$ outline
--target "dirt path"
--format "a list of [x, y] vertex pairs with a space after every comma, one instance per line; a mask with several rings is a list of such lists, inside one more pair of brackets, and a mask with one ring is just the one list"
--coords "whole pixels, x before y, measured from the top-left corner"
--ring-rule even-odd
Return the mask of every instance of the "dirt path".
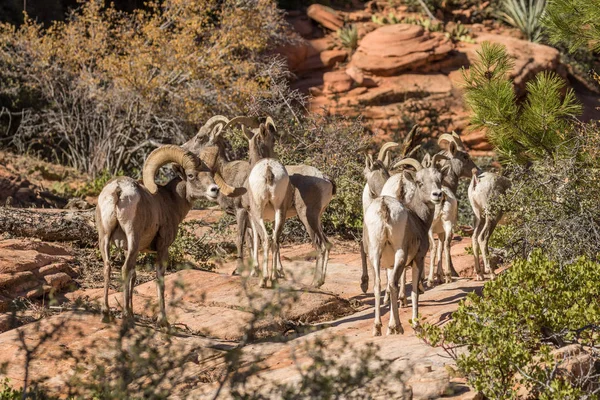
[[[230, 347], [242, 338], [255, 310], [293, 294], [294, 301], [287, 300], [278, 319], [265, 319], [257, 327], [257, 337], [263, 339], [246, 346], [244, 362], [248, 364], [259, 358], [268, 367], [247, 385], [263, 385], [261, 380], [291, 383], [300, 378], [298, 365], [305, 365], [308, 359], [301, 349], [304, 343], [319, 338], [334, 347], [337, 338], [345, 337], [347, 344], [334, 355], [344, 362], [352, 363], [353, 351], [373, 343], [380, 347], [380, 357], [394, 360], [394, 368], [403, 371], [403, 382], [390, 382], [391, 387], [407, 384], [412, 388], [413, 398], [418, 399], [445, 397], [467, 399], [475, 395], [458, 379], [451, 379], [447, 366], [453, 364], [441, 349], [431, 347], [421, 341], [410, 326], [411, 307], [401, 308], [400, 314], [405, 333], [400, 335], [372, 337], [374, 304], [371, 275], [369, 292], [364, 295], [359, 286], [361, 267], [357, 244], [348, 242], [336, 242], [331, 255], [325, 284], [319, 291], [310, 287], [314, 265], [314, 255], [310, 245], [284, 246], [281, 251], [287, 279], [279, 281], [282, 290], [258, 289], [258, 278], [231, 276], [235, 262], [222, 264], [215, 273], [193, 270], [183, 270], [166, 277], [167, 302], [176, 304], [167, 308], [170, 322], [204, 335], [177, 339], [182, 345], [203, 348]], [[66, 349], [72, 351], [89, 347], [98, 340], [107, 340], [118, 332], [115, 325], [102, 323], [98, 315], [65, 312], [45, 319], [43, 325], [61, 324], [65, 327], [60, 334], [46, 343], [31, 371], [33, 379], [52, 373], [49, 386], [61, 392], [76, 366], [69, 360], [56, 361], [56, 354]], [[471, 239], [466, 238], [453, 243], [452, 251], [455, 267], [464, 278], [427, 290], [420, 298], [420, 314], [430, 323], [444, 323], [467, 293], [481, 288], [482, 284], [469, 278], [472, 272], [472, 258], [464, 252]], [[0, 362], [11, 361], [6, 375], [17, 383], [23, 378], [22, 357], [16, 329], [0, 334]], [[137, 315], [156, 316], [156, 290], [154, 281], [136, 287], [134, 293], [134, 309]], [[216, 390], [217, 385], [213, 378], [201, 383], [179, 387], [173, 394], [176, 398], [204, 398]], [[213, 368], [201, 363], [190, 363], [185, 372], [194, 376], [206, 376]], [[41, 336], [39, 327], [31, 324], [22, 327], [27, 343], [34, 343]], [[69, 298], [86, 297], [94, 301], [100, 300], [102, 290], [95, 289], [73, 293]], [[121, 293], [113, 293], [110, 298], [112, 306], [118, 309], [122, 301]], [[384, 334], [389, 316], [388, 307], [383, 308]]]

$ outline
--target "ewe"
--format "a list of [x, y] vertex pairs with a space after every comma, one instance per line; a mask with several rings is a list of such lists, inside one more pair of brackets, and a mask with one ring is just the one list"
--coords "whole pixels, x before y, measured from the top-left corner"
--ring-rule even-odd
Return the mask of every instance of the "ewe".
[[[364, 220], [367, 242], [368, 255], [374, 270], [375, 280], [374, 288], [375, 296], [375, 312], [374, 335], [381, 335], [381, 293], [380, 266], [388, 269], [388, 290], [391, 295], [391, 307], [392, 311], [387, 334], [403, 333], [398, 311], [398, 282], [407, 266], [412, 264], [412, 290], [413, 324], [417, 324], [418, 310], [418, 285], [424, 266], [424, 259], [429, 247], [428, 233], [436, 207], [443, 200], [442, 175], [436, 166], [437, 154], [428, 167], [422, 167], [415, 159], [404, 159], [394, 166], [405, 164], [414, 166], [417, 171], [414, 175], [408, 171], [395, 175], [386, 182], [380, 196], [371, 203], [366, 212]], [[405, 204], [398, 199], [406, 199]], [[409, 188], [412, 193], [405, 193]]]
[[[335, 183], [315, 167], [304, 165], [289, 165], [285, 167], [294, 190], [293, 205], [288, 208], [286, 218], [290, 218], [297, 215], [305, 227], [318, 253], [313, 281], [314, 286], [319, 287], [324, 283], [329, 253], [331, 245], [323, 231], [322, 224], [322, 215], [335, 193]], [[196, 154], [200, 154], [204, 146], [212, 144], [219, 146], [219, 154], [217, 164], [218, 170], [226, 182], [234, 186], [242, 186], [248, 177], [250, 170], [250, 163], [245, 161], [228, 161], [225, 153], [226, 143], [223, 137], [224, 129], [217, 130], [208, 125], [210, 121], [225, 120], [229, 121], [224, 117], [213, 117], [194, 138], [182, 146]], [[233, 199], [219, 196], [219, 204], [228, 213], [236, 216], [238, 229], [237, 242], [237, 265], [235, 273], [243, 268], [243, 256], [245, 236], [248, 229], [248, 204], [244, 204], [241, 197]], [[255, 133], [261, 124], [254, 118], [238, 118], [237, 122], [243, 123]], [[257, 144], [262, 148], [256, 150], [268, 157], [272, 157], [273, 151], [273, 143], [262, 142]], [[276, 272], [281, 276], [283, 271]]]
[[480, 174], [477, 169], [473, 169], [471, 182], [468, 189], [468, 196], [474, 213], [475, 219], [474, 230], [472, 236], [472, 243], [474, 258], [474, 265], [477, 276], [476, 280], [483, 280], [484, 278], [479, 261], [479, 252], [481, 251], [485, 269], [485, 273], [491, 274], [493, 279], [495, 274], [490, 264], [488, 246], [489, 240], [497, 224], [502, 216], [502, 211], [491, 207], [492, 203], [502, 195], [510, 188], [511, 184], [510, 180], [504, 177], [494, 173], [488, 172]]
[[[168, 249], [176, 237], [178, 226], [192, 207], [194, 200], [203, 197], [216, 201], [220, 186], [224, 193], [241, 195], [246, 189], [232, 187], [217, 179], [221, 182], [218, 187], [211, 176], [211, 169], [214, 164], [217, 151], [216, 147], [206, 151], [202, 160], [177, 146], [165, 145], [153, 151], [146, 160], [143, 170], [143, 185], [134, 179], [127, 177], [114, 178], [106, 184], [99, 196], [96, 212], [96, 226], [98, 231], [100, 251], [104, 262], [104, 301], [103, 312], [108, 318], [108, 288], [111, 267], [110, 260], [110, 244], [114, 243], [127, 252], [122, 271], [124, 289], [123, 296], [124, 318], [131, 318], [133, 314], [132, 292], [135, 279], [135, 265], [137, 256], [140, 251], [149, 251], [156, 252], [156, 261], [157, 287], [160, 311], [159, 322], [164, 325], [168, 324], [165, 311], [164, 288], [164, 275], [168, 254]], [[178, 176], [163, 186], [157, 186], [154, 180], [156, 172], [159, 168], [168, 163], [175, 163]]]

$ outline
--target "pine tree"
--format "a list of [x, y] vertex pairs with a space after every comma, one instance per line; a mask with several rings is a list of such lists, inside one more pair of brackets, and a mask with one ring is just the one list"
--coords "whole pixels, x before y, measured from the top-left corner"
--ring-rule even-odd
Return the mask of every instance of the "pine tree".
[[521, 163], [555, 156], [560, 153], [563, 146], [567, 145], [572, 133], [571, 123], [582, 110], [576, 99], [572, 89], [567, 89], [564, 96], [562, 94], [566, 83], [559, 76], [551, 72], [542, 72], [526, 85], [527, 94], [523, 102], [519, 103], [508, 75], [514, 64], [502, 45], [484, 42], [478, 52], [478, 59], [468, 70], [462, 70], [465, 83], [465, 102], [472, 112], [471, 123], [474, 128], [486, 129], [488, 138], [495, 147], [502, 161]]

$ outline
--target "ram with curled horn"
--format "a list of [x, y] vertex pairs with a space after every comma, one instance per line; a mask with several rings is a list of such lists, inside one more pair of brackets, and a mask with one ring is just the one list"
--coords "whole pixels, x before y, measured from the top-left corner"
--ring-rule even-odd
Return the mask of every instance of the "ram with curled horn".
[[[197, 156], [174, 145], [165, 145], [155, 150], [147, 157], [143, 170], [143, 184], [129, 177], [117, 177], [108, 182], [99, 195], [96, 211], [96, 227], [98, 231], [100, 251], [104, 264], [104, 298], [103, 311], [105, 318], [109, 318], [108, 291], [111, 268], [110, 255], [112, 242], [127, 253], [122, 270], [123, 292], [123, 318], [133, 318], [133, 302], [132, 295], [136, 277], [135, 269], [136, 259], [139, 252], [147, 251], [156, 252], [156, 269], [160, 311], [159, 322], [164, 325], [168, 324], [165, 310], [164, 289], [164, 274], [168, 259], [168, 249], [176, 237], [179, 225], [191, 209], [195, 200], [204, 197], [215, 202], [220, 191], [212, 176], [211, 168]], [[163, 186], [156, 185], [155, 175], [162, 166], [171, 163], [176, 165], [177, 176]], [[242, 194], [246, 190], [222, 184], [223, 190]], [[214, 163], [215, 156], [204, 159], [210, 163]], [[215, 153], [217, 149], [213, 149], [206, 154]]]

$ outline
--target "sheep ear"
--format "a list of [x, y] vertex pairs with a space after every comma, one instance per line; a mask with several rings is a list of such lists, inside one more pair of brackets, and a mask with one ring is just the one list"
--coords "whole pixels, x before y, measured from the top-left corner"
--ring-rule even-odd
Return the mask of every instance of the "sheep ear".
[[457, 150], [457, 144], [453, 141], [451, 142], [449, 142], [448, 150], [450, 154], [454, 157]]
[[248, 140], [252, 140], [253, 136], [254, 138], [255, 133], [246, 129], [246, 128], [243, 124], [242, 126], [242, 131]]
[[404, 170], [403, 173], [403, 177], [408, 181], [414, 183], [415, 178], [413, 174], [410, 170]]
[[373, 159], [371, 154], [367, 154], [365, 157], [365, 165], [368, 170], [371, 171], [373, 170]]
[[187, 177], [186, 176], [185, 172], [182, 166], [177, 164], [172, 164], [172, 169], [175, 174], [181, 179], [185, 181]]
[[422, 162], [422, 166], [426, 168], [429, 168], [431, 165], [431, 156], [428, 154], [426, 154], [423, 159]]

